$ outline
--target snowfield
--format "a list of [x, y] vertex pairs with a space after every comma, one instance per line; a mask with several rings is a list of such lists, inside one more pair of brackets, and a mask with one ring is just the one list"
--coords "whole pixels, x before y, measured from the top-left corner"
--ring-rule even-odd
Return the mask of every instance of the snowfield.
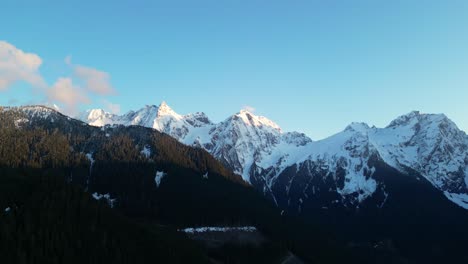
[[247, 226], [243, 227], [205, 227], [189, 228], [181, 229], [178, 231], [192, 234], [196, 233], [215, 232], [230, 232], [237, 231], [250, 232], [254, 232], [258, 230], [255, 227], [251, 226]]

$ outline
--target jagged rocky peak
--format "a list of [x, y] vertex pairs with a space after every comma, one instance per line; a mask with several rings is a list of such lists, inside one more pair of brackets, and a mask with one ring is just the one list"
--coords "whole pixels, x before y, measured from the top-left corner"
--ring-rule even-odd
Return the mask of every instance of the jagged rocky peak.
[[89, 119], [97, 119], [102, 116], [106, 115], [106, 112], [102, 109], [94, 109], [90, 110], [86, 112], [88, 120]]
[[295, 132], [287, 132], [282, 135], [282, 140], [288, 144], [290, 144], [294, 145], [298, 147], [300, 146], [304, 146], [314, 141], [311, 139], [303, 133]]
[[367, 133], [369, 129], [371, 129], [367, 123], [359, 122], [353, 122], [345, 128], [345, 131], [349, 131], [358, 132], [364, 134], [366, 134]]
[[198, 112], [194, 113], [188, 114], [184, 116], [186, 119], [187, 123], [195, 127], [200, 127], [206, 125], [210, 125], [214, 124], [212, 122], [204, 112]]
[[231, 118], [234, 120], [240, 120], [244, 122], [245, 124], [254, 127], [264, 128], [262, 127], [271, 128], [281, 133], [282, 131], [280, 127], [274, 122], [267, 118], [262, 116], [258, 116], [247, 110], [243, 109], [238, 113], [236, 114]]
[[459, 129], [456, 124], [443, 114], [422, 114], [418, 111], [414, 111], [406, 115], [401, 116], [391, 122], [387, 128], [394, 130], [394, 134], [406, 134], [407, 136], [411, 136], [411, 141], [424, 141], [428, 143], [427, 147], [434, 147], [439, 144], [458, 145], [462, 145], [466, 144], [466, 136], [465, 132]]
[[417, 126], [419, 123], [424, 122], [427, 124], [436, 124], [438, 125], [442, 123], [448, 124], [456, 126], [445, 114], [426, 114], [419, 111], [413, 111], [405, 115], [400, 116], [391, 122], [386, 128], [392, 128], [404, 126]]
[[174, 111], [164, 100], [157, 108], [157, 112], [158, 116], [165, 116], [182, 117]]
[[420, 111], [413, 111], [409, 113], [398, 117], [390, 123], [387, 127], [391, 128], [394, 127], [398, 126], [407, 125], [410, 123], [419, 121], [419, 119], [421, 115]]
[[[96, 111], [96, 116], [103, 115], [95, 124], [115, 124], [147, 126], [168, 134], [187, 145], [195, 145], [205, 149], [248, 182], [278, 198], [279, 192], [274, 191], [274, 186], [283, 191], [294, 179], [297, 175], [286, 168], [304, 163], [303, 180], [308, 182], [315, 177], [322, 177], [324, 181], [331, 181], [332, 177], [337, 177], [327, 189], [336, 192], [342, 198], [358, 196], [357, 203], [365, 200], [382, 187], [379, 179], [373, 177], [373, 157], [377, 157], [388, 165], [405, 173], [407, 168], [417, 172], [427, 179], [437, 188], [445, 193], [449, 199], [468, 209], [468, 136], [443, 114], [423, 114], [417, 110], [393, 120], [386, 128], [369, 127], [366, 123], [351, 123], [341, 132], [326, 139], [314, 142], [304, 134], [295, 132], [284, 133], [277, 124], [265, 117], [259, 116], [247, 110], [242, 110], [219, 123], [212, 123], [204, 113], [180, 115], [174, 111], [164, 101], [158, 106], [149, 106], [122, 116], [108, 116], [101, 111]], [[307, 184], [296, 188], [307, 188]], [[85, 119], [88, 123], [93, 124], [90, 120]]]

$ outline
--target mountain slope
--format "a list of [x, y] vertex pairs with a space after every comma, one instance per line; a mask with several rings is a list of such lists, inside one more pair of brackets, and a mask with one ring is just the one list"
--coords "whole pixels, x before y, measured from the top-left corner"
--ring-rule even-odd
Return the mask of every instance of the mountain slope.
[[59, 177], [43, 170], [16, 170], [0, 168], [0, 204], [1, 208], [0, 217], [0, 255], [3, 263], [152, 263], [156, 261], [166, 263], [210, 263], [209, 259], [205, 256], [202, 250], [184, 236], [169, 228], [154, 226], [149, 227], [136, 223], [116, 211], [111, 209], [103, 202], [97, 201], [79, 187], [64, 183], [63, 177]]
[[[314, 142], [304, 135], [296, 132], [284, 133], [278, 125], [264, 117], [260, 117], [246, 111], [242, 111], [215, 125], [204, 114], [196, 113], [200, 117], [194, 126], [193, 115], [182, 116], [176, 113], [164, 103], [160, 107], [154, 106], [144, 108], [136, 113], [145, 113], [143, 118], [133, 112], [108, 119], [105, 113], [96, 117], [93, 113], [100, 110], [94, 110], [83, 120], [91, 124], [99, 126], [110, 124], [136, 124], [156, 129], [172, 136], [184, 144], [202, 147], [245, 180], [274, 200], [278, 198], [276, 193], [271, 190], [276, 186], [288, 190], [291, 179], [278, 185], [279, 176], [290, 166], [320, 166], [321, 174], [345, 179], [343, 185], [332, 187], [342, 198], [355, 196], [356, 205], [364, 200], [377, 190], [379, 183], [372, 179], [373, 168], [367, 164], [370, 157], [377, 156], [387, 164], [405, 173], [409, 170], [416, 171], [431, 182], [435, 187], [445, 193], [446, 197], [463, 208], [468, 209], [468, 136], [444, 115], [431, 115], [415, 112], [396, 118], [387, 128], [374, 128], [362, 123], [353, 123], [342, 132], [323, 140]], [[310, 172], [309, 179], [318, 174]], [[314, 187], [307, 185], [303, 188]]]
[[[15, 108], [0, 108], [0, 168], [8, 168], [16, 173], [25, 170], [34, 169], [53, 175], [61, 176], [68, 183], [79, 186], [95, 198], [103, 201], [134, 221], [141, 221], [146, 225], [163, 225], [174, 229], [201, 226], [255, 226], [271, 243], [263, 245], [269, 248], [275, 248], [276, 256], [287, 255], [289, 249], [307, 261], [319, 260], [332, 263], [341, 258], [344, 254], [334, 256], [334, 252], [343, 250], [330, 235], [326, 237], [315, 227], [282, 215], [274, 205], [242, 180], [240, 176], [233, 173], [203, 149], [190, 147], [181, 143], [169, 136], [152, 129], [139, 126], [109, 126], [98, 128], [60, 114], [53, 109], [37, 106]], [[253, 248], [247, 247], [230, 250], [228, 246], [222, 257], [232, 260], [247, 254], [238, 250], [253, 251], [257, 256], [256, 261], [263, 257], [272, 259], [261, 246]], [[213, 258], [220, 255], [209, 250], [204, 252]], [[315, 250], [308, 249], [309, 245], [314, 245]]]
[[[410, 167], [391, 164], [391, 157], [398, 160], [409, 155], [404, 153], [400, 156], [382, 151], [381, 146], [405, 144], [397, 142], [383, 132], [392, 131], [393, 127], [378, 129], [359, 123], [351, 124], [344, 131], [324, 140], [314, 142], [297, 133], [283, 133], [274, 124], [245, 111], [219, 124], [207, 124], [198, 128], [203, 130], [213, 125], [205, 139], [218, 134], [212, 147], [224, 146], [221, 153], [239, 161], [244, 153], [253, 154], [248, 170], [250, 183], [274, 201], [280, 210], [264, 200], [241, 177], [229, 171], [203, 149], [190, 147], [156, 130], [139, 126], [118, 126], [92, 127], [48, 109], [39, 107], [1, 108], [0, 158], [2, 166], [17, 168], [30, 167], [58, 171], [68, 182], [82, 186], [96, 198], [100, 199], [134, 219], [143, 219], [180, 228], [198, 226], [256, 226], [262, 233], [277, 243], [275, 247], [286, 255], [288, 248], [305, 260], [314, 263], [334, 262], [381, 263], [426, 263], [433, 260], [467, 261], [463, 250], [468, 244], [465, 224], [468, 220], [467, 211], [449, 201], [429, 177]], [[454, 134], [445, 132], [444, 119], [435, 119], [434, 132], [421, 134], [416, 125], [410, 126], [408, 134], [419, 134], [418, 145], [426, 138], [445, 143], [431, 152], [450, 149], [458, 137], [448, 140], [442, 136]], [[456, 144], [457, 148], [463, 154], [463, 144]], [[171, 129], [179, 126], [168, 126], [168, 131], [183, 131]], [[345, 247], [337, 246], [336, 239], [340, 240]], [[193, 134], [187, 133], [182, 139], [189, 139]], [[256, 152], [243, 152], [257, 147]], [[431, 254], [426, 254], [427, 248], [431, 248]], [[429, 134], [437, 136], [422, 137]]]

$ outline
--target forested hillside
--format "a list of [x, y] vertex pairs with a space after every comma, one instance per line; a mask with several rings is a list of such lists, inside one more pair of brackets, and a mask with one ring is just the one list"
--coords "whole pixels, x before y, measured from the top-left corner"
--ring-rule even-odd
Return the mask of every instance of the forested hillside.
[[[261, 248], [224, 248], [217, 252], [197, 251], [193, 244], [177, 243], [173, 250], [164, 250], [181, 256], [193, 254], [202, 262], [205, 256], [243, 263], [257, 263], [273, 257], [279, 262], [290, 250], [307, 262], [335, 262], [344, 257], [343, 251], [332, 237], [298, 220], [293, 220], [283, 215], [280, 210], [250, 187], [238, 176], [229, 171], [204, 150], [185, 146], [168, 136], [149, 128], [120, 126], [100, 128], [92, 127], [47, 108], [35, 107], [18, 109], [0, 109], [0, 164], [2, 180], [15, 182], [9, 190], [23, 190], [23, 195], [2, 198], [2, 206], [13, 208], [2, 223], [3, 230], [12, 230], [12, 224], [24, 225], [25, 230], [17, 229], [18, 234], [6, 232], [4, 243], [10, 244], [13, 237], [35, 238], [22, 244], [25, 251], [10, 252], [10, 257], [30, 263], [33, 257], [46, 259], [60, 251], [58, 261], [87, 250], [80, 246], [86, 241], [100, 252], [97, 257], [106, 258], [106, 248], [128, 248], [121, 254], [137, 254], [135, 247], [127, 247], [125, 243], [139, 244], [131, 239], [124, 243], [118, 241], [128, 233], [148, 232], [147, 228], [167, 227], [168, 232], [184, 227], [203, 226], [254, 226], [271, 241], [265, 247], [274, 248], [275, 254]], [[155, 242], [163, 248], [174, 245], [166, 242], [179, 238], [170, 233], [157, 236], [158, 241], [149, 243], [151, 249]], [[56, 242], [44, 244], [30, 255], [22, 256], [34, 246], [36, 236], [39, 241], [51, 239]], [[116, 220], [116, 224], [102, 229], [98, 224]], [[142, 241], [156, 239], [150, 235], [136, 237]], [[84, 221], [80, 212], [94, 216]], [[59, 243], [63, 240], [76, 240], [76, 244]], [[31, 191], [23, 188], [22, 184], [30, 185]], [[256, 258], [245, 258], [255, 252]], [[67, 252], [71, 248], [81, 250]], [[48, 221], [35, 221], [44, 218]], [[60, 185], [61, 181], [69, 185]], [[100, 200], [95, 202], [92, 196]]]
[[139, 224], [122, 215], [118, 211], [112, 210], [104, 201], [97, 201], [79, 187], [64, 183], [62, 177], [55, 176], [58, 172], [52, 170], [47, 172], [35, 169], [24, 169], [20, 170], [0, 169], [0, 205], [2, 209], [0, 213], [0, 255], [3, 263], [152, 263], [156, 261], [166, 263], [209, 263], [201, 249], [182, 235], [170, 229]]

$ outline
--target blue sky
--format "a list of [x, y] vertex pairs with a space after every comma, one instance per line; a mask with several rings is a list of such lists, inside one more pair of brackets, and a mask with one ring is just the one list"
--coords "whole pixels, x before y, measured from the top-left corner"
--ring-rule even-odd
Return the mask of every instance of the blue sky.
[[[397, 116], [415, 110], [430, 113], [445, 113], [463, 129], [468, 130], [468, 1], [447, 0], [403, 1], [277, 1], [273, 0], [223, 1], [216, 0], [182, 1], [66, 1], [41, 1], [3, 0], [0, 12], [0, 39], [17, 49], [40, 57], [40, 65], [28, 64], [27, 72], [17, 66], [2, 89], [0, 81], [0, 105], [54, 102], [72, 111], [102, 107], [123, 112], [164, 101], [181, 114], [203, 110], [215, 121], [219, 121], [247, 106], [254, 108], [256, 114], [267, 116], [288, 131], [295, 130], [304, 132], [314, 139], [320, 139], [342, 130], [349, 122], [360, 121], [383, 127]], [[43, 82], [30, 80], [39, 76]]]

